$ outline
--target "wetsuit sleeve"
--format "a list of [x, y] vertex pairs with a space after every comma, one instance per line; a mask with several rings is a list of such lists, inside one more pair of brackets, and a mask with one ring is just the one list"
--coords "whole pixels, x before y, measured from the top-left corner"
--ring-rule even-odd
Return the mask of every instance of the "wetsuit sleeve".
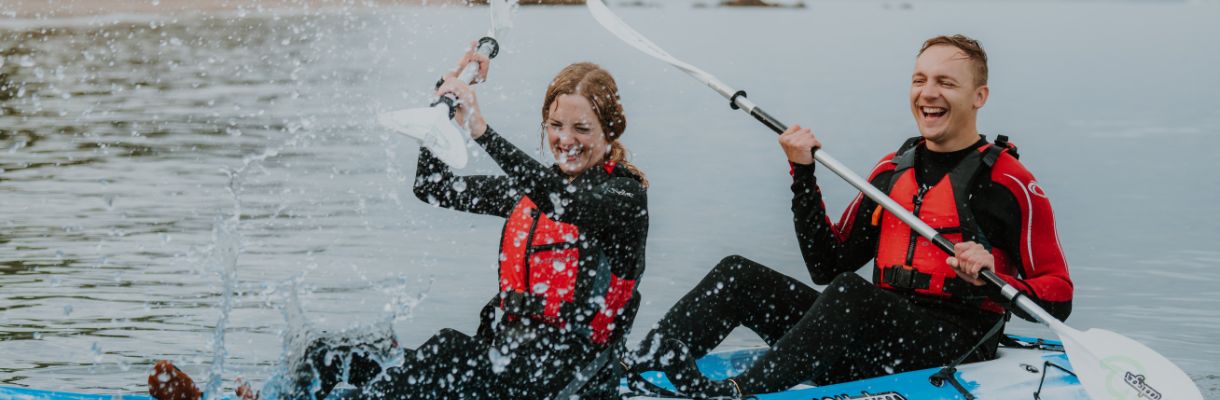
[[[792, 207], [794, 222], [798, 243], [807, 268], [814, 283], [823, 285], [827, 284], [840, 273], [857, 270], [875, 256], [877, 241], [879, 237], [879, 227], [869, 223], [877, 204], [861, 194], [857, 195], [843, 213], [837, 224], [831, 222], [814, 174], [814, 165], [792, 165], [793, 184], [791, 188], [793, 192]], [[889, 165], [888, 157], [870, 173], [869, 181], [876, 186], [890, 175], [885, 167]]]
[[437, 206], [474, 213], [507, 217], [516, 203], [516, 195], [511, 189], [509, 179], [504, 176], [489, 176], [485, 175], [467, 176], [456, 176], [447, 164], [437, 158], [425, 147], [421, 147], [414, 186], [415, 196], [423, 201]]
[[630, 226], [646, 220], [647, 204], [645, 189], [640, 182], [629, 177], [613, 177], [599, 184], [582, 187], [569, 183], [569, 178], [559, 170], [544, 165], [513, 145], [489, 127], [487, 133], [476, 140], [508, 175], [512, 187], [530, 197], [540, 209], [558, 220], [580, 226], [610, 229], [621, 227], [628, 231]]
[[[1053, 211], [1048, 197], [1032, 175], [1014, 158], [1006, 156], [998, 160], [992, 172], [992, 179], [1014, 197], [1020, 215], [1015, 224], [1019, 228], [1009, 228], [1010, 236], [1017, 236], [1007, 240], [1018, 249], [1008, 254], [1019, 254], [1019, 262], [1010, 262], [1020, 271], [996, 271], [998, 275], [1015, 287], [1057, 319], [1066, 320], [1072, 310], [1073, 284], [1070, 278], [1066, 259], [1057, 235]], [[1032, 321], [1032, 317], [1014, 308], [1014, 313], [1023, 318]]]

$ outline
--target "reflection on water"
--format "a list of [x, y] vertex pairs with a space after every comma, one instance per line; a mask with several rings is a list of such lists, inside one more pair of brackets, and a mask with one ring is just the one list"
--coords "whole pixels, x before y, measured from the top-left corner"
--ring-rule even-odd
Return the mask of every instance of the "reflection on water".
[[[139, 389], [138, 374], [127, 373], [132, 364], [145, 368], [154, 357], [166, 357], [200, 366], [212, 352], [206, 331], [216, 322], [216, 298], [221, 288], [214, 270], [203, 261], [215, 246], [207, 232], [232, 205], [221, 168], [271, 147], [283, 149], [276, 163], [291, 163], [296, 171], [332, 170], [324, 156], [314, 157], [299, 150], [327, 130], [316, 122], [341, 109], [317, 94], [360, 79], [345, 68], [305, 70], [304, 65], [319, 65], [319, 53], [340, 45], [326, 42], [325, 36], [350, 28], [342, 17], [299, 17], [231, 19], [207, 17], [176, 21], [153, 20], [0, 31], [0, 99], [4, 116], [0, 125], [0, 189], [4, 205], [0, 243], [6, 249], [0, 257], [3, 293], [0, 297], [0, 352], [7, 361], [0, 368], [5, 383], [50, 387]], [[242, 349], [278, 340], [279, 319], [265, 317], [274, 287], [253, 278], [240, 284], [234, 331], [254, 330], [257, 338], [236, 334], [247, 342], [230, 346]], [[319, 215], [322, 219], [352, 215], [347, 203], [315, 197], [305, 210], [294, 210], [283, 200], [261, 202], [257, 195], [274, 194], [283, 181], [251, 179], [250, 186], [259, 190], [243, 218], [250, 225]], [[277, 223], [279, 229], [310, 230], [329, 223]], [[284, 253], [308, 254], [311, 250], [284, 246]], [[254, 359], [271, 363], [275, 358], [257, 353]], [[246, 244], [261, 253], [256, 242]], [[347, 290], [369, 290], [367, 285]]]
[[[461, 53], [463, 39], [481, 34], [487, 17], [481, 9], [404, 8], [365, 13], [131, 18], [108, 22], [46, 22], [0, 27], [0, 340], [0, 383], [109, 392], [142, 391], [143, 374], [156, 358], [171, 358], [195, 376], [207, 376], [223, 284], [209, 258], [219, 246], [211, 231], [235, 210], [227, 171], [250, 164], [241, 182], [239, 263], [227, 337], [229, 379], [241, 373], [256, 380], [269, 376], [282, 351], [280, 334], [289, 328], [276, 307], [298, 293], [311, 323], [323, 331], [393, 319], [404, 344], [416, 344], [443, 326], [472, 331], [478, 309], [494, 291], [494, 250], [501, 220], [432, 209], [409, 193], [416, 147], [372, 125], [374, 112], [420, 105], [431, 83]], [[1216, 87], [1217, 43], [1165, 46], [1219, 31], [1198, 5], [970, 5], [946, 14], [935, 3], [902, 10], [859, 4], [820, 5], [801, 10], [623, 9], [624, 17], [680, 56], [740, 85], [775, 115], [814, 122], [839, 159], [861, 170], [912, 132], [903, 97], [911, 55], [922, 36], [948, 29], [977, 30], [945, 15], [968, 15], [989, 25], [983, 43], [993, 45], [993, 97], [984, 116], [988, 128], [1010, 133], [1052, 196], [1078, 290], [1072, 326], [1103, 327], [1131, 336], [1176, 360], [1211, 394], [1220, 390], [1216, 334], [1220, 327], [1216, 240], [1220, 177], [1208, 163], [1220, 123], [1210, 113], [1220, 102], [1198, 87]], [[723, 255], [742, 253], [804, 280], [788, 216], [787, 177], [772, 138], [695, 83], [637, 54], [590, 25], [582, 8], [525, 10], [480, 97], [496, 130], [533, 151], [542, 86], [564, 63], [590, 58], [618, 75], [632, 129], [625, 139], [650, 178], [653, 222], [638, 335]], [[840, 210], [854, 194], [844, 184], [822, 178], [830, 209]], [[1156, 70], [1160, 59], [1175, 60], [1174, 71], [1155, 82], [1129, 81], [1132, 71]], [[700, 41], [666, 23], [680, 13], [704, 36]], [[775, 63], [775, 48], [814, 49], [790, 62]], [[1118, 21], [1080, 34], [1080, 16]], [[744, 23], [758, 31], [741, 37], [712, 28]], [[472, 172], [496, 173], [488, 159], [476, 152]], [[1136, 102], [1111, 91], [1119, 80], [1143, 100]], [[1091, 52], [1054, 39], [1069, 36], [1090, 44]], [[864, 26], [870, 35], [830, 40]], [[753, 343], [754, 338], [735, 334], [730, 345]], [[1015, 21], [1040, 20], [1038, 33]], [[1012, 330], [1049, 334], [1026, 323]], [[409, 315], [422, 292], [429, 298]], [[1156, 55], [1113, 60], [1128, 53]], [[776, 46], [755, 46], [761, 36]]]

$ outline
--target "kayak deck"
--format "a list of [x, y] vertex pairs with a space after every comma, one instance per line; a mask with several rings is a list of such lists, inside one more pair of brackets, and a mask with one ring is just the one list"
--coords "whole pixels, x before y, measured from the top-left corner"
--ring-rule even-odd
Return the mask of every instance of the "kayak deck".
[[[1068, 399], [1090, 399], [1076, 377], [1069, 372], [1072, 368], [1059, 342], [1037, 338], [1008, 335], [1023, 347], [1000, 347], [999, 357], [993, 360], [959, 365], [954, 375], [963, 388], [975, 397], [993, 399], [1032, 399], [1041, 386], [1041, 398]], [[799, 385], [786, 391], [754, 396], [761, 400], [816, 399], [851, 400], [963, 399], [967, 398], [948, 381], [940, 381], [938, 386], [931, 377], [941, 369], [931, 368], [818, 387]], [[767, 348], [753, 348], [713, 353], [698, 360], [697, 365], [704, 374], [715, 381], [739, 374], [760, 356], [766, 352]], [[647, 372], [640, 375], [650, 383], [668, 390], [673, 390], [673, 386], [661, 372]], [[621, 387], [625, 390], [629, 390], [625, 379]]]

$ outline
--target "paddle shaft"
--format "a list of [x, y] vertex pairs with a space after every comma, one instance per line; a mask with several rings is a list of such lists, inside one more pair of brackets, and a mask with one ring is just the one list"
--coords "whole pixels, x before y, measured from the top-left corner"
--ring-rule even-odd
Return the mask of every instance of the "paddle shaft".
[[[939, 248], [951, 255], [956, 255], [953, 242], [942, 235], [867, 181], [855, 173], [823, 150], [815, 149], [814, 154], [815, 160], [845, 180], [868, 197], [896, 216], [918, 233], [932, 242]], [[1060, 322], [989, 269], [985, 269], [979, 274], [987, 281], [1001, 288], [1002, 295], [1011, 300], [1022, 310], [1041, 322], [1050, 325], [1060, 324]], [[787, 129], [785, 125], [758, 107], [746, 98], [743, 91], [727, 97], [732, 101], [732, 106], [746, 112], [778, 134], [782, 133]], [[715, 89], [722, 94], [729, 93], [709, 83]]]
[[[493, 58], [498, 54], [499, 44], [494, 38], [488, 36], [480, 39], [476, 48], [476, 52], [489, 58]], [[478, 62], [472, 61], [466, 64], [459, 73], [457, 79], [460, 81], [473, 84], [479, 70], [479, 66]], [[449, 93], [440, 96], [429, 106], [435, 106], [443, 103], [448, 107], [450, 120], [455, 117], [457, 97]], [[438, 88], [443, 82], [443, 78], [436, 83]]]

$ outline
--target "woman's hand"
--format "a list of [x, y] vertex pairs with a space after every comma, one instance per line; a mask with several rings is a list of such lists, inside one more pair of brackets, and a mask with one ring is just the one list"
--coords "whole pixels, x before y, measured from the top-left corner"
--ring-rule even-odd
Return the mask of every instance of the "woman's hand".
[[469, 127], [471, 137], [476, 139], [482, 136], [487, 130], [487, 124], [480, 112], [476, 93], [469, 85], [457, 79], [457, 71], [452, 71], [444, 76], [442, 84], [437, 89], [435, 95], [440, 96], [450, 94], [456, 98], [455, 104], [456, 110], [454, 118], [459, 125]]
[[[435, 95], [440, 96], [451, 94], [456, 98], [455, 106], [456, 110], [454, 118], [459, 125], [464, 126], [469, 119], [470, 136], [476, 139], [480, 137], [486, 132], [487, 126], [485, 121], [480, 112], [475, 91], [469, 86], [474, 83], [485, 81], [489, 70], [490, 58], [477, 52], [477, 42], [472, 42], [471, 46], [459, 62], [457, 69], [444, 75], [441, 85], [437, 87]], [[479, 67], [474, 82], [462, 82], [457, 79], [458, 75], [469, 62], [476, 62]]]
[[490, 58], [477, 52], [478, 41], [471, 43], [471, 46], [459, 62], [456, 71], [461, 72], [469, 62], [476, 62], [478, 65], [478, 71], [473, 82], [468, 82], [471, 84], [480, 83], [486, 81], [489, 72], [490, 62]]
[[990, 269], [994, 271], [994, 256], [981, 245], [974, 242], [963, 242], [955, 244], [954, 249], [957, 257], [949, 257], [946, 261], [957, 273], [959, 277], [977, 286], [983, 286], [986, 282], [979, 278], [979, 274], [985, 269]]
[[779, 136], [779, 142], [789, 161], [795, 164], [808, 165], [814, 163], [813, 150], [821, 147], [821, 143], [812, 132], [809, 128], [803, 128], [798, 124], [790, 127]]

